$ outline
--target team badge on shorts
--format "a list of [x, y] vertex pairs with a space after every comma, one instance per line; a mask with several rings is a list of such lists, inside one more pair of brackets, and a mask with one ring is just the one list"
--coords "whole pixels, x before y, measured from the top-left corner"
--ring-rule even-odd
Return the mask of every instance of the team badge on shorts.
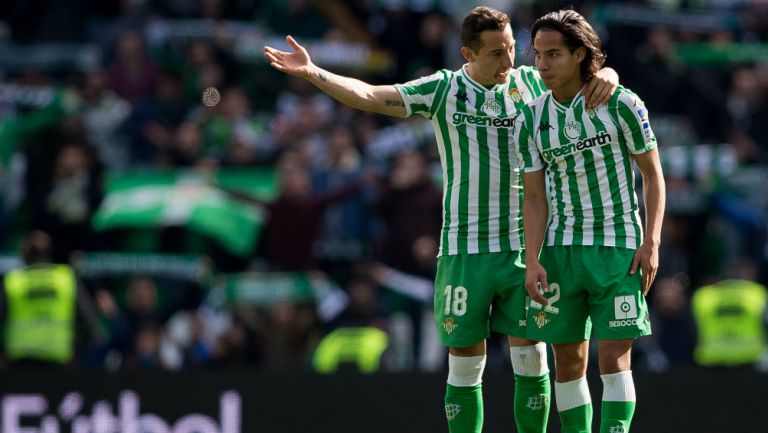
[[452, 318], [448, 318], [443, 322], [443, 327], [446, 333], [450, 335], [459, 325], [454, 323], [453, 319]]
[[534, 316], [534, 320], [539, 329], [543, 327], [549, 323], [549, 319], [547, 318], [547, 314], [543, 311], [541, 311]]

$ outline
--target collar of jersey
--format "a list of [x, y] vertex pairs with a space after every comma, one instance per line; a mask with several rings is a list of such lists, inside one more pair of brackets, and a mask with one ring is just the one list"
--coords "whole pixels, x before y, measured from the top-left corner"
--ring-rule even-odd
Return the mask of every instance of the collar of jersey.
[[496, 84], [490, 89], [489, 89], [472, 79], [466, 71], [467, 64], [464, 64], [461, 68], [461, 74], [467, 81], [472, 87], [481, 92], [495, 92], [499, 90], [499, 88], [504, 86], [508, 83], [502, 84]]
[[567, 105], [564, 104], [557, 101], [552, 92], [551, 95], [551, 99], [557, 111], [562, 112], [563, 113], [579, 104], [583, 101], [583, 92], [586, 86], [583, 86], [577, 93], [569, 102]]

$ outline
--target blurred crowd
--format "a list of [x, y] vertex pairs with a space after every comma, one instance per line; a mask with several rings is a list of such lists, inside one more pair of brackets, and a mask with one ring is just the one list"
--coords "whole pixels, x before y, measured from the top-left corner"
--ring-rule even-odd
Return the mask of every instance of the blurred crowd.
[[[278, 44], [286, 33], [307, 44], [323, 66], [376, 83], [403, 82], [439, 69], [460, 67], [458, 25], [475, 3], [458, 0], [10, 0], [0, 13], [0, 250], [8, 259], [33, 235], [47, 234], [51, 262], [77, 264], [84, 253], [113, 252], [204, 256], [213, 275], [286, 275], [304, 278], [317, 296], [276, 297], [262, 303], [229, 296], [217, 277], [184, 279], [137, 269], [120, 275], [78, 276], [87, 305], [78, 332], [75, 364], [78, 368], [142, 370], [232, 366], [311, 369], [313, 349], [328, 331], [345, 326], [369, 326], [386, 330], [390, 342], [381, 368], [392, 370], [441, 369], [445, 358], [433, 334], [431, 294], [442, 215], [439, 161], [431, 128], [424, 119], [392, 119], [343, 107], [306, 83], [274, 72], [261, 57], [261, 45]], [[574, 7], [588, 16], [603, 38], [609, 65], [618, 71], [621, 82], [645, 100], [660, 144], [668, 191], [659, 276], [650, 294], [654, 335], [637, 346], [638, 368], [656, 371], [693, 365], [697, 334], [691, 299], [696, 289], [728, 278], [768, 283], [768, 35], [768, 3], [754, 0], [652, 0], [625, 2], [575, 1]], [[117, 174], [170, 170], [202, 173], [255, 169], [274, 173], [276, 195], [267, 200], [245, 190], [220, 189], [240, 205], [261, 209], [266, 217], [253, 249], [242, 255], [183, 224], [96, 231], [92, 220], [109, 195], [108, 180]], [[518, 48], [516, 64], [531, 64], [529, 30], [534, 19], [557, 6], [554, 2], [494, 0], [485, 3], [510, 14]], [[221, 102], [211, 108], [201, 104], [201, 93], [211, 86], [221, 91]], [[505, 369], [502, 344], [490, 349], [489, 365]]]

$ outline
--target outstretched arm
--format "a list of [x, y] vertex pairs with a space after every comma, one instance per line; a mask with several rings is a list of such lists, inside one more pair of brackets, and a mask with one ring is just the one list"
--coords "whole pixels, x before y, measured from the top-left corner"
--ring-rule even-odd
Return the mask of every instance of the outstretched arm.
[[291, 47], [293, 51], [289, 52], [280, 51], [268, 46], [264, 46], [264, 53], [271, 66], [280, 71], [309, 81], [325, 93], [344, 104], [357, 109], [374, 112], [390, 116], [405, 117], [407, 113], [404, 102], [400, 94], [393, 85], [386, 85], [374, 86], [357, 79], [342, 76], [331, 73], [319, 67], [312, 62], [307, 50], [291, 37], [287, 35], [286, 40]]

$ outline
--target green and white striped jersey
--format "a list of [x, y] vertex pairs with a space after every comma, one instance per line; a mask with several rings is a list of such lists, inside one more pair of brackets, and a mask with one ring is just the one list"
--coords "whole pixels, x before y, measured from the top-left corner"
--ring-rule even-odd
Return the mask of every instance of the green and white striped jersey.
[[516, 139], [519, 159], [525, 172], [534, 172], [546, 168], [551, 214], [545, 239], [545, 245], [592, 245], [621, 247], [636, 249], [642, 241], [642, 228], [634, 185], [634, 173], [630, 154], [641, 154], [656, 148], [657, 143], [649, 123], [647, 110], [636, 94], [620, 86], [608, 103], [591, 110], [585, 110], [585, 101], [581, 92], [567, 104], [557, 102], [550, 91], [530, 103], [518, 121]]
[[545, 91], [537, 71], [529, 66], [511, 70], [509, 83], [496, 85], [489, 89], [470, 78], [465, 66], [457, 71], [441, 70], [434, 74], [403, 84], [395, 85], [404, 100], [408, 115], [419, 114], [431, 120], [433, 124], [443, 172], [443, 223], [439, 255], [469, 254], [519, 250], [523, 248], [521, 207], [522, 203], [522, 186], [516, 156], [510, 145], [516, 117], [524, 105]]

